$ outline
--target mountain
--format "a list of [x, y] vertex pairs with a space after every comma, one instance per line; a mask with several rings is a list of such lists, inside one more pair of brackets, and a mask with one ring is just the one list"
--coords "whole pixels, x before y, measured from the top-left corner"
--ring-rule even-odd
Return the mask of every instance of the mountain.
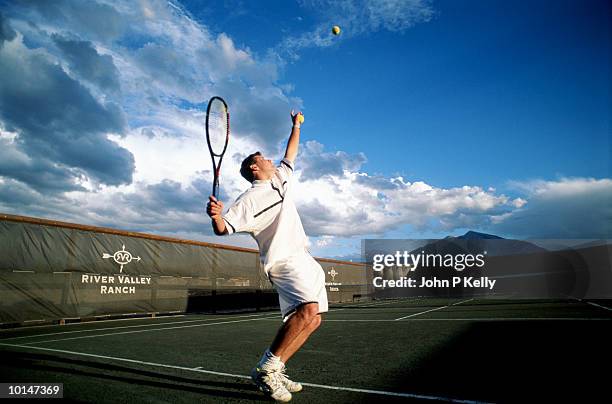
[[416, 254], [422, 251], [429, 253], [453, 254], [464, 253], [480, 254], [485, 252], [489, 256], [512, 255], [519, 255], [546, 252], [547, 250], [532, 243], [526, 241], [507, 239], [494, 235], [472, 231], [468, 231], [463, 236], [448, 236], [440, 240], [433, 240], [421, 247], [414, 249], [411, 253]]
[[394, 254], [399, 251], [407, 251], [411, 254], [418, 254], [423, 251], [427, 253], [456, 254], [481, 254], [485, 252], [489, 256], [522, 255], [549, 251], [532, 243], [519, 240], [505, 239], [499, 236], [472, 231], [468, 231], [462, 236], [448, 236], [442, 239], [368, 239], [363, 243], [365, 260], [371, 262], [374, 254]]
[[459, 236], [455, 238], [462, 239], [502, 239], [504, 238], [494, 235], [486, 234], [473, 231], [467, 231], [463, 236]]

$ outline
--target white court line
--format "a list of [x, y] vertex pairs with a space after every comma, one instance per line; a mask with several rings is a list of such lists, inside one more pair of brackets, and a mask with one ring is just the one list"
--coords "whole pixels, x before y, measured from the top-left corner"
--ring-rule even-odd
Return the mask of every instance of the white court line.
[[591, 302], [587, 302], [589, 301], [585, 302], [588, 303], [590, 305], [604, 309], [610, 311], [612, 311], [612, 308], [607, 307]]
[[[89, 335], [48, 340], [29, 342], [24, 343], [24, 345], [30, 345], [62, 341], [109, 336], [157, 331], [186, 328], [201, 327], [216, 325], [219, 325], [252, 321], [256, 321], [266, 319], [275, 319], [280, 321], [278, 313], [275, 313], [274, 316], [253, 318], [232, 321], [228, 321], [180, 326], [165, 327], [149, 329], [118, 332], [114, 332], [103, 334]], [[183, 322], [171, 322], [163, 324], [172, 324], [181, 323]], [[341, 311], [345, 309], [334, 309], [329, 311]], [[261, 314], [264, 315], [268, 315], [271, 313]], [[217, 319], [212, 319], [212, 321], [219, 320]], [[192, 320], [195, 321], [203, 321], [201, 320]], [[230, 318], [237, 318], [235, 317], [227, 317]], [[113, 328], [105, 328], [108, 329], [115, 329]]]
[[468, 302], [473, 300], [476, 298], [472, 298], [467, 300], [466, 300], [459, 302], [458, 302], [451, 304], [453, 306]]
[[607, 307], [597, 304], [593, 302], [586, 301], [582, 299], [569, 295], [566, 296], [581, 303], [586, 303], [590, 305], [604, 309], [610, 311], [612, 311], [612, 308]]
[[397, 321], [409, 318], [423, 314], [443, 309], [449, 307], [448, 305], [446, 306], [438, 307], [436, 308], [420, 312], [409, 315], [399, 318], [398, 318], [393, 321]]
[[[235, 323], [254, 321], [265, 319], [260, 317], [261, 318], [252, 318], [239, 320], [218, 322], [212, 323], [188, 325], [181, 326], [157, 328], [153, 329], [127, 331], [111, 333], [81, 336], [56, 339], [48, 340], [41, 341], [29, 342], [23, 344], [24, 346], [29, 345], [40, 344], [54, 342], [100, 337], [109, 336], [114, 336], [128, 334], [140, 333], [158, 331], [177, 329], [198, 327], [202, 327]], [[278, 314], [273, 317], [268, 317], [278, 319]]]
[[[55, 335], [71, 334], [88, 332], [112, 330], [116, 330], [128, 328], [151, 327], [155, 327], [170, 324], [181, 324], [201, 322], [223, 320], [235, 318], [270, 316], [270, 313], [260, 313], [258, 314], [247, 314], [228, 317], [206, 318], [196, 320], [174, 321], [169, 321], [161, 323], [151, 324], [128, 325], [117, 327], [112, 327], [96, 328], [88, 330], [78, 330], [70, 331], [52, 332], [43, 334], [27, 335], [16, 337], [0, 338], [0, 341], [12, 341], [20, 339], [29, 338], [43, 337]], [[84, 325], [85, 324], [100, 323], [104, 321], [119, 321], [120, 319], [115, 320], [102, 320], [89, 323], [74, 323]], [[334, 309], [327, 311], [329, 312], [345, 310], [343, 309]], [[167, 316], [170, 317], [185, 317], [185, 314], [174, 316]], [[44, 326], [47, 327], [56, 327], [54, 326]], [[150, 320], [152, 318], [148, 317], [146, 318]], [[275, 317], [271, 317], [273, 320]]]
[[[87, 324], [94, 323], [106, 323], [110, 321], [122, 321], [145, 320], [150, 320], [153, 318], [159, 319], [163, 318], [184, 317], [186, 314], [174, 314], [170, 316], [162, 315], [158, 317], [152, 317], [149, 315], [144, 315], [144, 313], [137, 313], [142, 315], [139, 317], [114, 318], [107, 320], [99, 320], [83, 321], [76, 323], [67, 323], [61, 326], [64, 327], [71, 327], [77, 325]], [[24, 329], [31, 330], [35, 328], [48, 327], [57, 327], [57, 324], [46, 324], [42, 325], [29, 326], [26, 328], [18, 328], [22, 330]], [[0, 334], [10, 332], [16, 330], [16, 328], [6, 328], [0, 329]], [[0, 323], [0, 325], [5, 324], [9, 324], [7, 323]], [[39, 320], [42, 321], [51, 321], [47, 319], [48, 320]], [[100, 317], [109, 317], [107, 316], [97, 316]]]
[[[33, 338], [45, 336], [49, 336], [67, 334], [113, 330], [131, 328], [153, 327], [173, 324], [180, 324], [198, 322], [205, 322], [235, 318], [262, 316], [268, 315], [271, 313], [259, 313], [261, 314], [244, 315], [229, 317], [212, 318], [195, 320], [177, 321], [169, 321], [152, 324], [130, 325], [131, 326], [108, 327], [83, 330], [66, 331], [41, 334], [6, 338], [0, 340], [0, 341], [19, 340], [17, 339]], [[87, 323], [79, 323], [82, 324], [89, 324]]]
[[418, 298], [411, 298], [409, 299], [399, 300], [387, 301], [371, 303], [352, 305], [345, 306], [345, 308], [349, 308], [356, 307], [360, 308], [363, 307], [371, 307], [383, 305], [394, 304], [404, 302], [408, 302], [408, 301], [412, 302], [417, 301], [422, 299]]
[[409, 302], [411, 303], [416, 302], [423, 299], [413, 299], [409, 301], [401, 301], [383, 302], [379, 303], [360, 306], [354, 306], [352, 307], [365, 308], [376, 307], [385, 305], [394, 304], [401, 304], [404, 302]]
[[[450, 305], [445, 305], [447, 306], [443, 306], [436, 308], [432, 309], [421, 312], [416, 313], [399, 318], [395, 319], [395, 321], [399, 321], [405, 319], [413, 317], [430, 312], [440, 310], [452, 306]], [[452, 304], [452, 305], [456, 305], [467, 302], [475, 299], [473, 298], [471, 299], [470, 299]]]
[[[194, 368], [141, 361], [131, 359], [91, 354], [72, 351], [30, 346], [11, 344], [0, 343], [0, 346], [4, 346], [47, 351], [74, 355], [91, 357], [99, 359], [104, 359], [137, 364], [182, 370], [210, 374], [220, 376], [244, 379], [251, 380], [250, 376], [206, 370], [196, 367]], [[401, 397], [439, 401], [444, 401], [458, 403], [475, 404], [484, 403], [479, 401], [456, 399], [447, 397], [426, 395], [409, 393], [404, 393], [346, 387], [324, 385], [320, 384], [301, 382], [302, 385], [330, 390], [355, 392], [369, 394]]]
[[[120, 321], [126, 321], [154, 319], [162, 319], [177, 317], [182, 317], [186, 314], [178, 314], [176, 315], [161, 315], [158, 317], [145, 316], [129, 318], [121, 318], [102, 320], [95, 320], [79, 322], [69, 323], [62, 325], [62, 327], [71, 327], [71, 326], [87, 324]], [[34, 326], [28, 326], [25, 328], [12, 328], [0, 329], [0, 334], [4, 333], [8, 333], [19, 329], [23, 330], [26, 329], [28, 330], [46, 327], [57, 327], [57, 324], [44, 324], [46, 325]], [[37, 321], [50, 321], [48, 320], [34, 320]], [[0, 323], [2, 325], [7, 323]]]
[[383, 395], [427, 400], [443, 401], [455, 403], [474, 404], [483, 404], [486, 402], [470, 400], [457, 399], [446, 397], [432, 396], [419, 394], [390, 392], [386, 391], [375, 390], [333, 386], [302, 382], [301, 384], [305, 386], [322, 388], [331, 390], [348, 391], [369, 394]]
[[[565, 318], [561, 317], [557, 318], [551, 317], [516, 317], [514, 318], [412, 318], [406, 319], [402, 322], [417, 321], [423, 322], [428, 321], [489, 321], [493, 322], [498, 321], [538, 321], [542, 320], [547, 321], [612, 321], [612, 318]], [[392, 319], [325, 319], [322, 323], [329, 322], [395, 322], [398, 320]]]

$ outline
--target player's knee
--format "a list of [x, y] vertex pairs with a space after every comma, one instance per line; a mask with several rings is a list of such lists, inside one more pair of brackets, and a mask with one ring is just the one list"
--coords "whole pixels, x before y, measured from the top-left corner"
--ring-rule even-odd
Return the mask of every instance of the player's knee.
[[310, 323], [317, 316], [319, 312], [319, 308], [318, 303], [309, 303], [302, 305], [298, 310], [299, 314], [303, 317]]
[[310, 328], [311, 327], [313, 331], [319, 328], [322, 322], [322, 318], [320, 314], [317, 314], [314, 318], [310, 324]]
[[309, 306], [307, 308], [307, 316], [312, 319], [316, 318], [318, 316], [319, 312], [319, 307], [318, 303], [310, 303], [305, 306]]

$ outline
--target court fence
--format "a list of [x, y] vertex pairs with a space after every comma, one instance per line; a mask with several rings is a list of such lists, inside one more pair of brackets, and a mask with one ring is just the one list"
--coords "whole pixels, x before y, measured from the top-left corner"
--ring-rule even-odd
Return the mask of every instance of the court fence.
[[[210, 312], [214, 313], [274, 308], [278, 306], [278, 297], [262, 268], [257, 250], [70, 223], [0, 213], [0, 327], [89, 320], [112, 317], [150, 315], [150, 316], [192, 312]], [[368, 285], [365, 264], [317, 258], [325, 272], [329, 302], [342, 302], [368, 298]]]

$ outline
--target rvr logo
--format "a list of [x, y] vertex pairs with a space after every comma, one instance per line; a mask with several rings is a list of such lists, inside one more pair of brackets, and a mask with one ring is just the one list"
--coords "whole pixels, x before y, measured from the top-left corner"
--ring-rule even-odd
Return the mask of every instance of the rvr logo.
[[123, 245], [121, 250], [117, 251], [112, 255], [104, 252], [102, 258], [106, 259], [111, 258], [118, 264], [120, 265], [120, 273], [122, 273], [123, 266], [129, 264], [133, 260], [139, 261], [142, 259], [139, 257], [133, 257], [131, 253], [125, 250], [125, 245]]

